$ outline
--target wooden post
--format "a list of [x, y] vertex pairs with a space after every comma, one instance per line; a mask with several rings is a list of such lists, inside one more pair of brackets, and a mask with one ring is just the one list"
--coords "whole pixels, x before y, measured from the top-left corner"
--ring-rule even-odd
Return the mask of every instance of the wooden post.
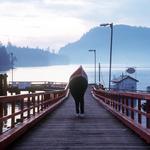
[[119, 102], [118, 106], [118, 110], [120, 113], [121, 107], [120, 102], [121, 104], [120, 96], [118, 96], [118, 104]]
[[129, 107], [128, 109], [129, 106], [128, 97], [126, 97], [126, 116], [129, 116]]
[[44, 95], [43, 96], [44, 108], [45, 110], [47, 106], [46, 100], [47, 102], [48, 99], [48, 94], [46, 94]]
[[115, 103], [116, 101], [115, 108], [118, 112], [118, 96], [117, 95], [113, 97], [115, 97]]
[[121, 101], [122, 99], [122, 112], [124, 115], [124, 97], [122, 97]]
[[[138, 99], [138, 111], [140, 111], [141, 113], [141, 99]], [[138, 123], [142, 124], [141, 123], [141, 114], [138, 112]]]
[[43, 111], [44, 107], [44, 103], [43, 105], [44, 101], [44, 94], [42, 94], [41, 97], [41, 111]]
[[[150, 100], [147, 100], [146, 107], [146, 113], [150, 115]], [[146, 124], [147, 128], [149, 128], [150, 130], [150, 118], [148, 116], [146, 119]]]
[[27, 117], [29, 120], [30, 116], [30, 97], [28, 97], [27, 106], [28, 110], [27, 113]]
[[4, 80], [3, 78], [4, 82], [4, 93], [3, 93], [6, 97], [7, 95], [7, 76], [8, 78], [7, 74], [4, 74]]
[[[129, 99], [131, 100], [131, 108], [134, 109], [134, 99], [133, 98]], [[131, 119], [135, 120], [134, 119], [134, 110], [131, 110]]]
[[4, 74], [0, 74], [0, 96], [6, 96], [7, 94], [7, 75], [6, 74], [2, 75]]
[[39, 99], [40, 97], [38, 94], [37, 101], [37, 113], [39, 113], [40, 107], [39, 105], [40, 103]]
[[112, 94], [110, 95], [112, 102], [112, 107], [114, 110], [115, 105], [114, 100], [114, 96]]
[[0, 96], [4, 95], [3, 94], [3, 90], [2, 79], [2, 75], [0, 73]]
[[23, 115], [25, 113], [23, 112], [24, 106], [24, 100], [22, 98], [21, 103], [21, 112], [22, 110], [21, 115], [21, 119], [20, 117], [21, 121], [22, 123], [24, 119]]
[[16, 101], [12, 102], [12, 110], [11, 114], [13, 115], [11, 119], [11, 127], [12, 129], [15, 125], [15, 114], [14, 116], [15, 110], [15, 102]]
[[32, 97], [33, 107], [33, 115], [35, 115], [35, 96]]
[[[0, 103], [0, 118], [3, 118], [3, 103]], [[0, 134], [2, 134], [3, 130], [3, 121], [1, 121], [0, 124]]]

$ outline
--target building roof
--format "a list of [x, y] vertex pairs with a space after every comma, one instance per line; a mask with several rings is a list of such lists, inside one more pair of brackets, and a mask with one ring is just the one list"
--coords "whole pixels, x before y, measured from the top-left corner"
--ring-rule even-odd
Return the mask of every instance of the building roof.
[[112, 80], [111, 82], [116, 83], [123, 82], [121, 81], [125, 80], [129, 78], [137, 82], [140, 82], [138, 80], [128, 75], [123, 75], [119, 76], [119, 77]]

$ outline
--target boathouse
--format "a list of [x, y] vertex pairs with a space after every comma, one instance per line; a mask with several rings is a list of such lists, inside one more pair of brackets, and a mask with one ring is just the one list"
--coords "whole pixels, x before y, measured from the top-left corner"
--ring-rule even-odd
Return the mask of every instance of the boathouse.
[[112, 81], [112, 88], [115, 90], [121, 90], [132, 91], [136, 91], [137, 89], [137, 82], [140, 82], [138, 80], [128, 75], [122, 75], [117, 78], [114, 78]]

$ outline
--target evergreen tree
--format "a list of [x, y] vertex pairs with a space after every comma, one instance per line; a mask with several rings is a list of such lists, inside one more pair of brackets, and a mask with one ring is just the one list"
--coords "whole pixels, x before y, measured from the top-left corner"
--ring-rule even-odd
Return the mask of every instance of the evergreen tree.
[[5, 45], [4, 47], [0, 41], [0, 70], [4, 70], [9, 69], [11, 65], [10, 56], [7, 52], [7, 51], [5, 47]]

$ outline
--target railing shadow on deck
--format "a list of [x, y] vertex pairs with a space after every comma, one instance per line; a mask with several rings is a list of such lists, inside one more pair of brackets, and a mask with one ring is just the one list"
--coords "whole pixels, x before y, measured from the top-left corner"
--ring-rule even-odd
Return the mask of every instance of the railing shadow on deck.
[[[0, 150], [4, 149], [11, 143], [33, 126], [45, 116], [49, 113], [51, 112], [58, 106], [69, 96], [68, 84], [64, 90], [60, 90], [48, 92], [44, 92], [32, 94], [28, 94], [11, 96], [1, 96], [0, 99]], [[8, 107], [10, 107], [9, 111]]]
[[[125, 92], [109, 91], [103, 90], [105, 89], [97, 88], [93, 87], [92, 92], [92, 94], [97, 101], [101, 104], [109, 111], [135, 132], [148, 143], [150, 143], [150, 94], [139, 93], [131, 92]], [[146, 101], [146, 111], [143, 111], [142, 108], [142, 101]], [[134, 104], [137, 102], [137, 105]]]

